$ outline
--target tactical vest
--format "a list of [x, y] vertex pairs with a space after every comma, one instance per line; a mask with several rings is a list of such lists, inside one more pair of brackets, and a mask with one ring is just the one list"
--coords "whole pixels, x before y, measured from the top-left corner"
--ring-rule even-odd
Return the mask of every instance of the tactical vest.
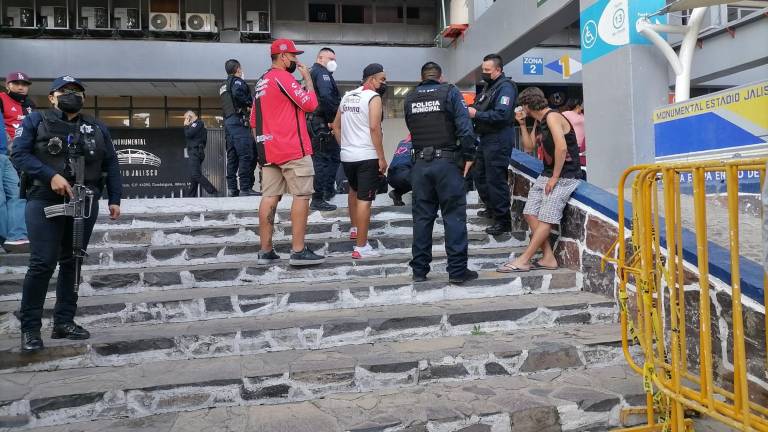
[[223, 113], [225, 119], [233, 115], [243, 115], [243, 111], [242, 108], [236, 107], [234, 98], [232, 94], [232, 87], [233, 81], [237, 78], [233, 76], [229, 76], [225, 82], [221, 86], [219, 92], [222, 105]]
[[[101, 129], [96, 123], [93, 117], [81, 115], [79, 122], [67, 122], [60, 118], [60, 112], [53, 110], [46, 110], [41, 112], [43, 119], [38, 126], [33, 152], [38, 159], [71, 182], [75, 180], [74, 176], [69, 168], [67, 143], [79, 134], [81, 142], [85, 140], [93, 140], [94, 150], [92, 154], [85, 152], [85, 184], [96, 185], [100, 183], [102, 175], [102, 162], [106, 154], [106, 147], [104, 135]], [[50, 147], [57, 148], [56, 139], [61, 141], [61, 150], [56, 154], [52, 154], [48, 146], [53, 140], [55, 144]]]
[[[513, 80], [505, 76], [504, 79], [498, 79], [491, 87], [486, 87], [476, 100], [472, 106], [479, 112], [484, 112], [492, 110], [495, 106], [495, 103], [498, 99], [497, 95], [499, 90], [504, 83], [509, 82], [515, 90], [515, 94], [517, 94], [517, 85]], [[501, 129], [482, 122], [474, 121], [475, 132], [481, 135], [497, 132]], [[512, 101], [514, 104], [516, 101]]]
[[448, 96], [452, 86], [448, 84], [444, 84], [428, 90], [418, 88], [406, 97], [405, 110], [406, 123], [412, 137], [413, 149], [418, 151], [428, 147], [439, 149], [453, 150], [456, 146], [455, 124], [448, 110]]

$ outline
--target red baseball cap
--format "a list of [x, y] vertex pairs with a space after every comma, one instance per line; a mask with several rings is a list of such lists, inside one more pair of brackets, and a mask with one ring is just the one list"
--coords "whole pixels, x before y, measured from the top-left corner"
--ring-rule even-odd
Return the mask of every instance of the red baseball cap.
[[32, 82], [28, 75], [22, 72], [10, 72], [6, 77], [6, 83], [12, 82], [15, 81], [20, 81], [24, 82], [28, 84], [32, 84]]
[[272, 43], [271, 48], [271, 54], [293, 53], [294, 54], [302, 54], [305, 52], [297, 49], [293, 41], [288, 39], [277, 39]]

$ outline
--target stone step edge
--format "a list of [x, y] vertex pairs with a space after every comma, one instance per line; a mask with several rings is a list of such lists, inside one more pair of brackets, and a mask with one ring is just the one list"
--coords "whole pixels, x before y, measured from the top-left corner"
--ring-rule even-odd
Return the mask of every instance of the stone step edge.
[[[149, 294], [129, 301], [108, 303], [110, 296], [90, 296], [85, 299], [97, 299], [103, 302], [80, 305], [77, 313], [78, 323], [87, 327], [97, 327], [174, 322], [185, 322], [248, 316], [263, 317], [278, 313], [340, 309], [353, 309], [377, 306], [390, 306], [452, 300], [463, 300], [533, 294], [550, 294], [578, 291], [575, 271], [560, 271], [549, 273], [539, 271], [524, 275], [503, 275], [496, 277], [496, 273], [483, 272], [479, 279], [457, 286], [445, 280], [435, 280], [419, 283], [404, 280], [399, 283], [383, 280], [379, 284], [367, 283], [349, 287], [338, 287], [338, 283], [327, 284], [308, 290], [302, 288], [283, 290], [274, 293], [242, 292], [225, 295], [194, 296], [194, 292], [187, 291], [173, 299], [153, 300]], [[0, 334], [19, 334], [19, 323], [13, 310], [0, 312]], [[53, 309], [48, 306], [43, 313], [43, 328], [50, 328]], [[256, 292], [262, 286], [252, 286]], [[151, 291], [145, 294], [159, 293]]]
[[[373, 389], [410, 387], [445, 381], [469, 381], [504, 375], [524, 377], [536, 373], [623, 364], [624, 358], [620, 348], [608, 345], [580, 346], [576, 344], [541, 344], [536, 348], [514, 349], [498, 352], [480, 352], [433, 356], [425, 353], [387, 362], [378, 361], [372, 357], [341, 368], [273, 371], [266, 374], [241, 374], [227, 378], [220, 376], [210, 381], [177, 383], [164, 385], [62, 395], [25, 400], [7, 401], [0, 408], [0, 415], [33, 416], [38, 420], [53, 419], [60, 423], [63, 415], [74, 421], [94, 418], [137, 417], [159, 413], [224, 406], [251, 404], [268, 404], [303, 401], [338, 393], [358, 393]], [[622, 401], [617, 402], [600, 410], [608, 411]], [[600, 359], [599, 363], [589, 362], [591, 358]], [[37, 426], [45, 424], [42, 420]]]
[[[251, 240], [223, 241], [218, 239], [209, 243], [149, 244], [113, 244], [95, 245], [88, 249], [89, 256], [85, 259], [84, 268], [119, 268], [123, 266], [148, 263], [162, 265], [169, 262], [176, 265], [182, 259], [191, 264], [213, 259], [233, 258], [244, 255], [255, 255], [260, 249], [260, 242]], [[344, 238], [308, 238], [304, 241], [310, 249], [327, 256], [341, 256], [352, 253], [355, 240]], [[393, 234], [370, 235], [369, 244], [386, 255], [407, 251], [412, 243], [412, 236]], [[490, 236], [484, 233], [469, 233], [468, 237], [469, 245], [475, 250], [490, 247], [523, 247], [524, 241], [510, 236]], [[29, 258], [29, 253], [0, 254], [0, 264], [8, 268], [25, 268]], [[278, 254], [289, 255], [291, 248], [291, 238], [273, 240], [274, 249]], [[440, 234], [433, 237], [433, 248], [440, 249], [444, 245], [445, 237]]]
[[[149, 211], [135, 212], [128, 212], [121, 214], [121, 218], [115, 221], [111, 220], [106, 213], [98, 215], [97, 223], [102, 222], [106, 222], [110, 225], [115, 225], [124, 224], [126, 220], [146, 216], [156, 219], [171, 220], [172, 218], [183, 217], [191, 215], [204, 216], [213, 216], [235, 214], [249, 214], [249, 217], [258, 217], [258, 205], [254, 209], [221, 209], [183, 212], [165, 213], [150, 213]], [[412, 214], [412, 206], [385, 206], [372, 206], [372, 215], [384, 213], [391, 213]], [[326, 211], [310, 210], [308, 219], [312, 220], [314, 214], [319, 214], [323, 217], [339, 217], [348, 216], [348, 207], [339, 207], [335, 210], [331, 211]], [[468, 216], [477, 214], [476, 210], [482, 208], [482, 204], [467, 204]], [[279, 216], [290, 216], [290, 208], [278, 208], [277, 212]]]
[[[343, 281], [352, 278], [395, 277], [411, 274], [411, 269], [407, 264], [411, 256], [400, 253], [362, 260], [354, 260], [350, 257], [329, 257], [323, 265], [304, 267], [290, 266], [286, 259], [277, 264], [259, 265], [253, 259], [186, 266], [167, 266], [91, 270], [83, 270], [83, 280], [80, 286], [79, 296], [84, 297], [152, 291], [163, 291], [192, 288], [204, 288], [258, 284], [289, 283], [310, 280], [317, 282]], [[493, 270], [509, 258], [510, 250], [504, 247], [501, 252], [497, 249], [479, 249], [469, 258], [468, 267], [473, 270]], [[21, 297], [24, 274], [10, 274], [0, 278], [0, 301], [18, 301]], [[444, 273], [447, 262], [443, 253], [437, 252], [433, 254], [431, 275]], [[55, 295], [57, 278], [53, 277], [49, 283], [48, 298]]]
[[617, 312], [613, 302], [588, 302], [532, 307], [484, 309], [471, 312], [448, 311], [426, 315], [417, 305], [409, 315], [393, 310], [374, 318], [360, 319], [333, 316], [296, 323], [297, 317], [285, 324], [276, 318], [278, 325], [272, 324], [268, 320], [240, 325], [232, 323], [228, 330], [210, 329], [201, 322], [201, 328], [177, 332], [165, 323], [166, 329], [152, 338], [141, 335], [133, 337], [102, 331], [98, 342], [64, 340], [34, 355], [19, 353], [17, 338], [6, 339], [13, 349], [0, 351], [0, 371], [7, 373], [38, 370], [108, 366], [145, 361], [252, 355], [265, 352], [304, 349], [316, 349], [365, 344], [386, 340], [417, 340], [448, 336], [461, 336], [493, 332], [529, 330], [575, 324], [582, 325], [616, 323]]

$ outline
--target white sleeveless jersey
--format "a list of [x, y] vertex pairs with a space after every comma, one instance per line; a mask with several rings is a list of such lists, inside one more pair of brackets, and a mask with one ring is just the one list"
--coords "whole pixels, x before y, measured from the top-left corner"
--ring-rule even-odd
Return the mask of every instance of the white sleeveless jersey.
[[364, 90], [362, 86], [345, 94], [340, 103], [341, 125], [341, 150], [340, 159], [344, 162], [354, 162], [378, 158], [371, 136], [369, 116], [369, 104], [372, 98], [378, 96], [378, 93], [372, 90]]

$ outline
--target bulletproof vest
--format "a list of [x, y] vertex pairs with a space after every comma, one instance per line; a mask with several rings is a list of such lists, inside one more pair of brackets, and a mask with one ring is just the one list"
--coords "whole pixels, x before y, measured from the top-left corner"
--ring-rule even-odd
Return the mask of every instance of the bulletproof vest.
[[[517, 87], [515, 82], [511, 79], [505, 76], [503, 79], [499, 79], [491, 86], [485, 88], [472, 106], [479, 112], [484, 112], [492, 110], [494, 107], [495, 103], [498, 99], [497, 95], [499, 90], [504, 83], [508, 82], [516, 89]], [[487, 124], [483, 122], [474, 122], [475, 130], [478, 134], [484, 134], [498, 132], [499, 128]], [[514, 94], [518, 94], [516, 90]]]
[[451, 150], [456, 147], [455, 125], [447, 107], [448, 95], [452, 86], [448, 84], [443, 84], [433, 89], [427, 90], [418, 88], [406, 97], [405, 112], [406, 124], [412, 136], [413, 149], [417, 151], [428, 147]]
[[229, 76], [225, 82], [221, 86], [219, 91], [220, 95], [224, 117], [227, 118], [233, 115], [238, 114], [238, 115], [242, 114], [242, 110], [235, 106], [234, 98], [232, 94], [232, 83], [235, 78], [234, 76]]
[[[41, 112], [43, 119], [38, 126], [33, 152], [36, 157], [42, 162], [70, 181], [75, 181], [74, 175], [69, 168], [67, 143], [79, 136], [80, 141], [92, 140], [94, 149], [93, 154], [85, 151], [85, 173], [84, 177], [87, 184], [96, 184], [100, 182], [102, 174], [102, 162], [106, 154], [106, 147], [104, 135], [101, 129], [96, 123], [94, 118], [82, 115], [79, 121], [74, 123], [61, 120], [59, 112], [52, 110], [46, 110]], [[52, 154], [58, 147], [59, 140], [62, 148], [56, 154]]]

